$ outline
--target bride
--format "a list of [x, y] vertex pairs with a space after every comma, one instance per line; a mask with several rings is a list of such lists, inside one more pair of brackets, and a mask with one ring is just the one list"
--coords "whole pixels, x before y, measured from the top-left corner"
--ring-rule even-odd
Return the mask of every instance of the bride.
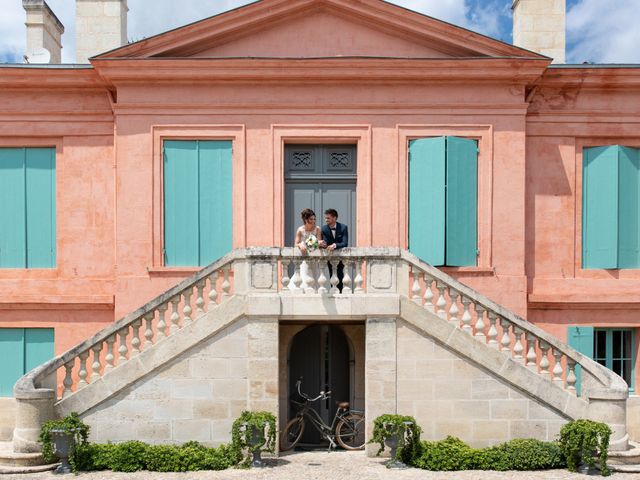
[[[303, 223], [296, 231], [295, 240], [295, 244], [303, 255], [308, 253], [307, 241], [311, 236], [315, 236], [320, 247], [324, 246], [322, 239], [322, 235], [321, 228], [316, 225], [316, 216], [313, 210], [306, 208], [301, 211], [301, 216]], [[309, 280], [317, 278], [317, 271], [304, 260], [300, 267], [300, 274], [302, 281], [300, 287], [304, 291], [308, 288]], [[295, 289], [294, 283], [290, 281], [290, 288]]]

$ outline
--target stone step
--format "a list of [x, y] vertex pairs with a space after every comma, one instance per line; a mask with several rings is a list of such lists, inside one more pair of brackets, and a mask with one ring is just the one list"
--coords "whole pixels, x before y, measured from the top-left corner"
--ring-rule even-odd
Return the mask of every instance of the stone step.
[[41, 466], [45, 463], [41, 453], [17, 453], [13, 451], [13, 446], [12, 442], [0, 442], [0, 467], [24, 467]]
[[624, 473], [640, 473], [640, 464], [609, 464], [607, 461], [607, 464], [611, 471], [615, 472]]
[[0, 475], [7, 474], [27, 474], [43, 472], [54, 470], [60, 463], [45, 465], [21, 466], [5, 466], [0, 463]]
[[640, 444], [629, 441], [629, 449], [622, 451], [609, 451], [608, 456], [607, 464], [611, 466], [640, 466]]

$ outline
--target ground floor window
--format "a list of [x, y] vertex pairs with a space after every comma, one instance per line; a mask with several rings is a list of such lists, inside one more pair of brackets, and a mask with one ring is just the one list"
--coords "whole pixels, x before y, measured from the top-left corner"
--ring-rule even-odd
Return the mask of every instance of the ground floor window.
[[13, 397], [13, 387], [17, 380], [26, 373], [41, 364], [54, 357], [54, 329], [44, 328], [0, 328], [0, 350], [4, 360], [0, 365], [0, 397]]

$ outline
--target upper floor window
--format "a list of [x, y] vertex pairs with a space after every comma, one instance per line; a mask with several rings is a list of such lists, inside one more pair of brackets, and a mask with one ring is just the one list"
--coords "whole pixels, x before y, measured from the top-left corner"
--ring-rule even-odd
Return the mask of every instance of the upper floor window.
[[0, 268], [54, 268], [56, 264], [56, 184], [55, 174], [56, 168], [55, 148], [0, 148]]
[[478, 146], [476, 140], [449, 136], [411, 140], [409, 147], [409, 250], [424, 261], [436, 266], [477, 266], [477, 238]]
[[582, 268], [620, 269], [640, 268], [640, 149], [614, 145], [588, 148], [584, 148], [583, 161], [582, 243]]
[[232, 142], [228, 140], [205, 141], [199, 140], [166, 140], [163, 145], [164, 215], [164, 261], [166, 266], [204, 266], [227, 254], [232, 249]]

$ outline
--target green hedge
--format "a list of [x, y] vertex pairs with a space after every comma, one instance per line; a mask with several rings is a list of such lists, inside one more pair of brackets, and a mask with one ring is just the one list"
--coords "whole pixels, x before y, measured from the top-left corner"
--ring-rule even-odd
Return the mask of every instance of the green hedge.
[[516, 439], [491, 447], [479, 449], [473, 449], [458, 438], [450, 436], [440, 441], [423, 441], [411, 462], [412, 466], [423, 469], [439, 471], [482, 470], [495, 470], [499, 471], [516, 470], [537, 470], [561, 468], [566, 467], [566, 462], [559, 445], [555, 442], [544, 442], [533, 439]]
[[137, 441], [129, 441], [117, 444], [97, 444], [89, 443], [77, 446], [77, 470], [82, 471], [109, 470], [120, 472], [133, 472], [143, 470], [162, 472], [178, 472], [202, 470], [223, 470], [237, 465], [242, 459], [240, 451], [231, 445], [222, 445], [216, 448], [209, 448], [197, 442], [188, 442], [180, 446], [174, 445], [150, 445]]

